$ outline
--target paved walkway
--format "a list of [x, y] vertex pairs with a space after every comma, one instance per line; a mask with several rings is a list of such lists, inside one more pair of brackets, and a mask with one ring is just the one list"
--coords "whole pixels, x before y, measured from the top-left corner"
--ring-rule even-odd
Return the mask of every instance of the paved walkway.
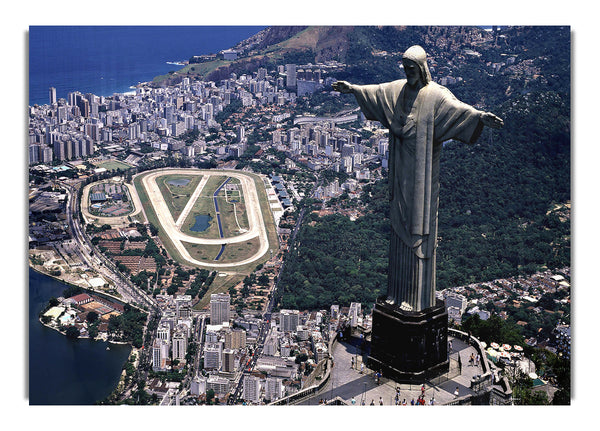
[[[333, 351], [334, 363], [330, 380], [321, 391], [314, 396], [303, 401], [301, 405], [317, 405], [321, 399], [329, 400], [339, 396], [348, 404], [352, 404], [352, 397], [357, 405], [361, 405], [363, 401], [365, 405], [375, 404], [380, 406], [380, 400], [385, 406], [395, 405], [396, 392], [399, 387], [399, 402], [406, 400], [407, 405], [411, 405], [411, 400], [416, 400], [421, 394], [421, 384], [397, 384], [388, 378], [381, 378], [380, 385], [375, 382], [375, 372], [366, 367], [366, 356], [361, 356], [360, 348], [347, 342], [343, 341], [335, 344]], [[482, 373], [482, 366], [468, 365], [471, 354], [477, 355], [475, 349], [461, 340], [451, 337], [453, 350], [450, 354], [450, 369], [448, 373], [434, 381], [421, 382], [425, 387], [425, 398], [427, 405], [433, 397], [435, 406], [450, 403], [456, 399], [454, 392], [459, 387], [459, 398], [473, 393], [470, 388], [471, 377]], [[462, 363], [462, 371], [459, 375], [458, 355]], [[353, 357], [358, 366], [351, 367]], [[361, 364], [365, 365], [361, 374]]]

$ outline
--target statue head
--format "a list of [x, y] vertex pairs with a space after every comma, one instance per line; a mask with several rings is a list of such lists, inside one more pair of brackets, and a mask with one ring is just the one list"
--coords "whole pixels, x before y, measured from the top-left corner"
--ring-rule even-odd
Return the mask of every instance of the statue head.
[[[416, 64], [419, 70], [419, 77], [422, 83], [426, 86], [432, 79], [427, 64], [426, 54], [423, 48], [418, 45], [414, 45], [407, 49], [403, 55], [403, 65], [407, 71], [407, 65], [411, 64], [407, 62], [411, 62]], [[407, 72], [407, 77], [410, 83], [410, 79]]]

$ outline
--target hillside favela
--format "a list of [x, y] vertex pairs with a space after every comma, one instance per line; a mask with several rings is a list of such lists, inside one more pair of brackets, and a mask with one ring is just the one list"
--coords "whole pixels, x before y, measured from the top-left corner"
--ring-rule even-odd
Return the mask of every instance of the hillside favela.
[[[268, 26], [238, 43], [213, 53], [195, 53], [171, 63], [172, 70], [120, 93], [103, 95], [73, 90], [64, 94], [50, 85], [46, 102], [28, 106], [30, 297], [30, 326], [41, 334], [30, 340], [30, 374], [35, 366], [37, 345], [47, 360], [63, 364], [61, 384], [45, 383], [30, 375], [30, 404], [172, 405], [323, 405], [446, 406], [473, 405], [567, 405], [571, 403], [571, 52], [570, 27], [468, 27]], [[461, 101], [502, 118], [503, 128], [485, 128], [476, 142], [444, 141], [440, 165], [434, 300], [443, 303], [444, 371], [399, 378], [371, 360], [372, 341], [378, 337], [374, 311], [387, 291], [390, 242], [390, 128], [366, 117], [354, 95], [336, 91], [332, 84], [342, 80], [363, 86], [404, 79], [403, 54], [414, 44], [424, 48], [432, 81], [447, 88]], [[105, 375], [102, 384], [89, 378], [85, 366]], [[45, 356], [62, 345], [66, 353]]]

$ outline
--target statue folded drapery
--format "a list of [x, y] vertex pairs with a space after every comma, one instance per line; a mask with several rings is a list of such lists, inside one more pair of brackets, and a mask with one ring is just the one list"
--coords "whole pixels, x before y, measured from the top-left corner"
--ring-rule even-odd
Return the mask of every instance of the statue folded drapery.
[[405, 52], [402, 60], [408, 78], [383, 84], [358, 86], [342, 81], [334, 84], [334, 89], [344, 92], [352, 92], [366, 118], [370, 120], [378, 121], [389, 130], [389, 176], [391, 207], [390, 212], [392, 228], [388, 276], [388, 302], [397, 304], [405, 310], [420, 311], [435, 305], [435, 258], [439, 188], [439, 162], [443, 142], [452, 139], [468, 143], [476, 142], [484, 126], [502, 127], [502, 120], [490, 113], [480, 111], [456, 99], [448, 89], [431, 81], [424, 50], [415, 45]]

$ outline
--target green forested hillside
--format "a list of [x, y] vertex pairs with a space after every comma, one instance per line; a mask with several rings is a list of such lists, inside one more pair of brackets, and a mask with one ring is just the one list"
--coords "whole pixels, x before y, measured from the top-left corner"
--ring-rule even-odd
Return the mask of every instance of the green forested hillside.
[[381, 181], [377, 184], [365, 187], [365, 199], [369, 201], [372, 212], [354, 221], [343, 215], [330, 215], [322, 218], [312, 214], [306, 217], [297, 239], [297, 247], [291, 251], [286, 261], [286, 269], [282, 273], [280, 283], [283, 293], [281, 305], [284, 308], [310, 309], [327, 308], [332, 304], [348, 305], [352, 302], [360, 302], [364, 304], [374, 303], [375, 299], [386, 292], [389, 238], [390, 229], [387, 190], [387, 182]]
[[[486, 129], [476, 144], [468, 145], [457, 142], [446, 142], [441, 161], [437, 273], [438, 289], [533, 272], [544, 267], [557, 268], [570, 265], [570, 169], [570, 34], [567, 27], [505, 29], [501, 46], [478, 49], [482, 57], [464, 60], [459, 69], [463, 80], [451, 89], [461, 100], [484, 107], [503, 118], [506, 126], [499, 131]], [[353, 222], [343, 216], [311, 217], [313, 224], [304, 223], [299, 233], [299, 246], [292, 251], [281, 278], [282, 306], [304, 309], [327, 307], [333, 303], [347, 305], [352, 301], [371, 303], [386, 290], [389, 223], [387, 213], [386, 180], [366, 188], [363, 198], [369, 202], [370, 214]], [[356, 82], [366, 81], [382, 82], [392, 71], [389, 58], [375, 59], [369, 55], [371, 41], [377, 41], [377, 49], [391, 48], [402, 37], [404, 43], [428, 43], [432, 38], [424, 28], [418, 28], [411, 34], [393, 29], [387, 29], [388, 43], [379, 29], [362, 29], [348, 37], [356, 37], [356, 43], [348, 51], [348, 58], [356, 57], [343, 78]], [[506, 60], [509, 55], [517, 58], [515, 67], [495, 76], [488, 75], [485, 68], [489, 62]], [[370, 71], [361, 54], [372, 60]]]

